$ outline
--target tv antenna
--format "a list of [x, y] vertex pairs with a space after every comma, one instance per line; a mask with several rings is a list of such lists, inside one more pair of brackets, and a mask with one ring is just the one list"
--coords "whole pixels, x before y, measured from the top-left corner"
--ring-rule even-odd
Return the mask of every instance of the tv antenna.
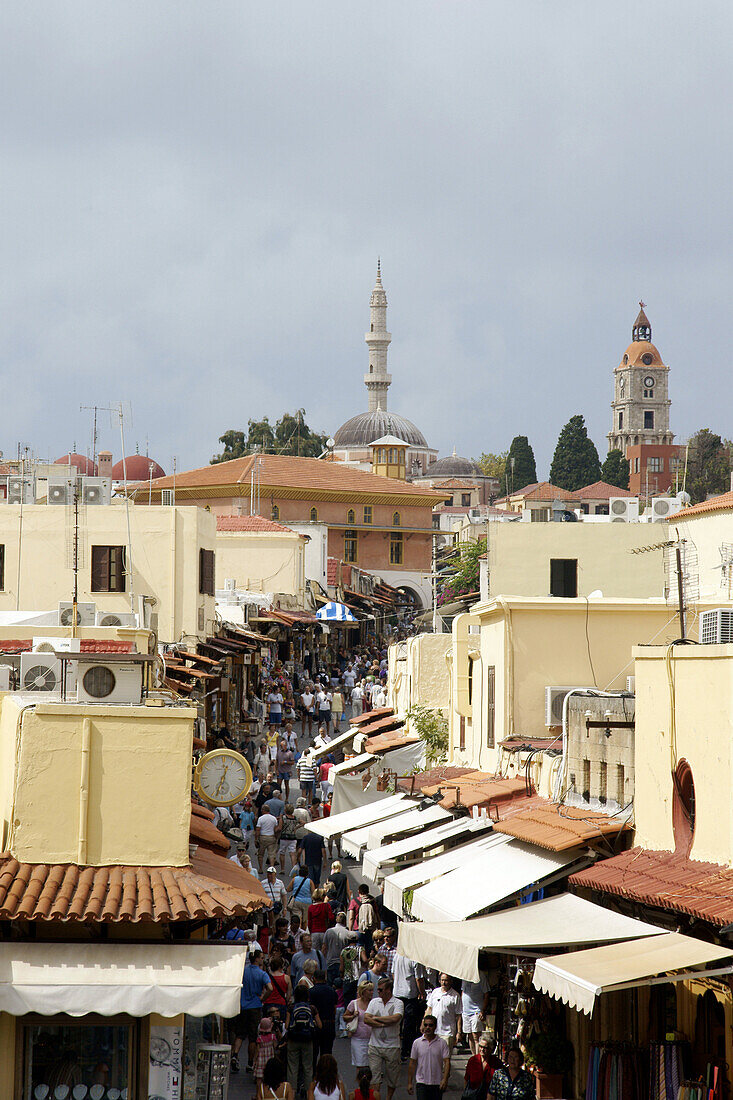
[[662, 550], [664, 555], [665, 587], [665, 597], [668, 604], [677, 604], [680, 628], [680, 642], [687, 643], [686, 622], [686, 615], [690, 608], [699, 598], [698, 554], [693, 541], [677, 536], [673, 539], [669, 539], [658, 543], [632, 549], [631, 554], [638, 554]]

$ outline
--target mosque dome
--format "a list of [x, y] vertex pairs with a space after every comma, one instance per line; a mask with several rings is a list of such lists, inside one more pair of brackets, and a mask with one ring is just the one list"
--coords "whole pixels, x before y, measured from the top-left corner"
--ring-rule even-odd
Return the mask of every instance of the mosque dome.
[[373, 411], [359, 414], [346, 421], [337, 431], [334, 436], [335, 449], [364, 448], [383, 436], [390, 435], [396, 436], [413, 447], [428, 448], [427, 442], [423, 434], [410, 420], [395, 413], [379, 408]]
[[471, 460], [457, 455], [454, 450], [452, 455], [439, 459], [428, 467], [425, 476], [432, 478], [439, 477], [469, 477], [482, 476], [481, 468]]
[[97, 468], [95, 464], [89, 457], [76, 453], [69, 453], [57, 459], [55, 464], [71, 466], [75, 467], [79, 474], [83, 476], [97, 476]]
[[114, 481], [123, 481], [125, 476], [125, 464], [127, 480], [132, 482], [141, 481], [148, 481], [152, 475], [153, 479], [166, 476], [165, 472], [159, 464], [148, 456], [137, 454], [126, 457], [124, 465], [122, 459], [112, 467], [111, 476]]

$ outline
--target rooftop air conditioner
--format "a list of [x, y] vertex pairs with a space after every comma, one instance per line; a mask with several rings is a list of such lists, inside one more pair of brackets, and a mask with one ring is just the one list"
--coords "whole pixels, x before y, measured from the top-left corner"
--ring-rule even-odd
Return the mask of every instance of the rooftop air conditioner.
[[12, 666], [6, 665], [0, 665], [0, 691], [7, 691], [11, 690], [13, 671]]
[[135, 613], [113, 613], [111, 612], [105, 613], [97, 611], [95, 625], [103, 627], [136, 627], [139, 619]]
[[634, 522], [639, 520], [639, 500], [635, 497], [611, 497], [609, 500], [609, 510], [610, 522]]
[[733, 609], [727, 608], [721, 608], [701, 612], [700, 616], [699, 637], [700, 644], [728, 644], [733, 643]]
[[78, 667], [77, 692], [77, 702], [111, 704], [140, 704], [142, 696], [142, 664], [110, 663], [98, 662], [79, 662]]
[[236, 578], [226, 578], [224, 581], [224, 591], [229, 592], [234, 592], [236, 589]]
[[573, 688], [567, 687], [546, 686], [545, 689], [545, 726], [552, 727], [562, 725], [563, 709], [563, 704], [566, 696]]
[[32, 638], [32, 644], [33, 652], [44, 652], [48, 653], [61, 652], [80, 652], [80, 639], [76, 639], [68, 637], [59, 637], [37, 636]]
[[49, 477], [47, 484], [47, 505], [67, 505], [73, 503], [74, 495], [74, 479], [67, 476], [60, 477]]
[[31, 477], [24, 477], [12, 475], [7, 477], [7, 501], [12, 504], [29, 503], [33, 503], [35, 499], [35, 479]]
[[77, 602], [76, 607], [76, 624], [73, 623], [73, 602], [61, 602], [58, 609], [59, 621], [59, 625], [64, 626], [95, 626], [96, 603], [85, 603]]
[[107, 505], [111, 503], [111, 483], [110, 479], [101, 477], [85, 477], [82, 481], [82, 503], [87, 506], [102, 505]]
[[674, 512], [679, 511], [679, 503], [670, 497], [661, 496], [652, 498], [650, 512], [651, 522], [659, 522], [667, 518]]
[[172, 489], [161, 489], [161, 503], [165, 506], [174, 506], [175, 502], [175, 491]]
[[20, 690], [25, 691], [49, 694], [60, 693], [61, 683], [61, 661], [51, 653], [21, 653], [20, 672]]
[[628, 693], [635, 694], [635, 676], [627, 676], [626, 681], [626, 690]]

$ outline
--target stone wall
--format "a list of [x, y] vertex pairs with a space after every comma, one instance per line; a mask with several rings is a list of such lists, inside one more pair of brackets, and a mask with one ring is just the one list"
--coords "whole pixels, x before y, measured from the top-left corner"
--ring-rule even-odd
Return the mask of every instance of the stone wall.
[[595, 808], [618, 809], [631, 803], [634, 797], [634, 727], [587, 727], [588, 713], [591, 721], [633, 721], [635, 716], [635, 699], [633, 695], [611, 697], [605, 696], [578, 695], [571, 697], [568, 708], [568, 783], [570, 789], [567, 802], [573, 805], [585, 805]]

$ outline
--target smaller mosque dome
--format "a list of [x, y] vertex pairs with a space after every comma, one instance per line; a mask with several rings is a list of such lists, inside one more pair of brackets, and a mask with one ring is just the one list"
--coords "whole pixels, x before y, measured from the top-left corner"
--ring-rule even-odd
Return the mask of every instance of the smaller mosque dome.
[[113, 480], [118, 481], [124, 480], [126, 467], [127, 481], [148, 481], [150, 477], [154, 479], [166, 476], [165, 472], [159, 464], [148, 456], [136, 454], [125, 458], [124, 465], [122, 459], [112, 467], [111, 474]]
[[97, 476], [97, 466], [91, 459], [78, 453], [69, 453], [55, 460], [55, 464], [71, 466], [75, 467], [79, 474], [83, 476]]
[[469, 477], [482, 476], [481, 468], [477, 464], [466, 458], [456, 455], [455, 450], [452, 455], [439, 459], [429, 466], [425, 476], [432, 478], [439, 477]]

